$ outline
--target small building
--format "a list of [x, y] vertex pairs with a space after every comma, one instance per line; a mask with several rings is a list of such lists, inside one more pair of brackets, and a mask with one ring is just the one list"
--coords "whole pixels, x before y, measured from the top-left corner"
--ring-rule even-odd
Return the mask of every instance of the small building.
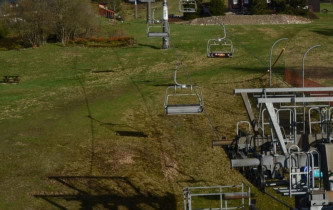
[[106, 18], [115, 19], [116, 17], [115, 11], [112, 10], [107, 8], [107, 3], [100, 3], [98, 4], [99, 8], [99, 14], [104, 17]]

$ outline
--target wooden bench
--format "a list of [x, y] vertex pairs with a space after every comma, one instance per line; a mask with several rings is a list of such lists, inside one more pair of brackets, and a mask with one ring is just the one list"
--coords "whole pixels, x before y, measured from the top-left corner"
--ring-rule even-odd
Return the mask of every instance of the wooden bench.
[[3, 83], [18, 83], [19, 81], [19, 76], [4, 76], [3, 79]]

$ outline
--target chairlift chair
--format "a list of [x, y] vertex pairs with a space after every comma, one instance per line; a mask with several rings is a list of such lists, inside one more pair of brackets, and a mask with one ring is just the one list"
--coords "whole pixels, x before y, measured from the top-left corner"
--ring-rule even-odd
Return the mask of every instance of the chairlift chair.
[[164, 22], [156, 19], [155, 18], [155, 14], [154, 16], [155, 10], [154, 8], [152, 18], [152, 22], [148, 22], [147, 25], [147, 36], [151, 38], [160, 38], [169, 37], [170, 33], [169, 23], [167, 21], [163, 23]]
[[[166, 113], [166, 114], [170, 115], [185, 114], [198, 114], [202, 112], [203, 110], [203, 100], [202, 91], [200, 87], [196, 85], [190, 85], [182, 84], [178, 83], [176, 79], [177, 75], [178, 67], [176, 67], [175, 72], [174, 78], [175, 84], [174, 86], [170, 86], [166, 89], [164, 105]], [[176, 102], [170, 102], [170, 98], [176, 99], [178, 101]]]
[[210, 58], [232, 58], [233, 54], [234, 54], [234, 50], [232, 41], [230, 39], [226, 38], [226, 30], [224, 25], [222, 24], [223, 29], [224, 33], [224, 37], [215, 39], [209, 39], [207, 43], [207, 57]]
[[161, 23], [151, 24], [147, 23], [147, 36], [151, 38], [160, 38], [169, 37], [170, 33], [170, 30], [168, 22], [164, 22], [166, 23]]
[[[198, 114], [202, 112], [203, 111], [203, 107], [202, 92], [201, 88], [198, 86], [191, 85], [184, 88], [184, 86], [180, 86], [174, 85], [176, 86], [169, 86], [166, 91], [165, 97], [165, 101], [164, 103], [166, 114], [170, 115], [183, 114]], [[170, 104], [169, 99], [172, 97], [192, 97], [195, 101], [196, 99], [197, 103], [176, 103]], [[169, 93], [170, 90], [173, 90], [173, 92]]]
[[197, 12], [197, 5], [196, 0], [179, 0], [179, 12], [186, 13], [192, 13]]

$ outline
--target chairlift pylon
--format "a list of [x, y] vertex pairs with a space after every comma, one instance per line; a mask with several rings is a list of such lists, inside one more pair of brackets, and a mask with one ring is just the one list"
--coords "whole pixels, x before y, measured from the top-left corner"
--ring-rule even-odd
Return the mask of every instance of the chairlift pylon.
[[207, 57], [210, 58], [232, 58], [233, 54], [234, 54], [234, 50], [232, 41], [230, 39], [226, 38], [226, 30], [224, 24], [221, 24], [222, 27], [224, 32], [224, 36], [221, 38], [213, 39], [209, 39], [207, 43]]
[[[202, 112], [203, 110], [203, 100], [202, 91], [200, 87], [196, 85], [191, 85], [181, 84], [177, 82], [177, 76], [178, 66], [176, 66], [174, 75], [174, 79], [175, 85], [173, 86], [169, 86], [166, 90], [164, 104], [165, 110], [167, 115], [188, 114], [198, 114]], [[172, 102], [170, 102], [170, 98], [173, 98]]]
[[192, 13], [197, 12], [197, 5], [196, 0], [179, 0], [179, 12], [186, 13]]

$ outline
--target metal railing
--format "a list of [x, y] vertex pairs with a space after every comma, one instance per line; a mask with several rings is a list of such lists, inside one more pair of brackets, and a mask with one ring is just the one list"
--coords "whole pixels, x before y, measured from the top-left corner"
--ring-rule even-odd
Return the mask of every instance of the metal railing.
[[[215, 207], [210, 206], [209, 208], [205, 207], [201, 208], [195, 207], [195, 209], [201, 209], [220, 210], [243, 209], [245, 209], [246, 205], [245, 203], [245, 199], [248, 199], [248, 206], [252, 205], [251, 204], [251, 190], [248, 184], [244, 182], [239, 185], [221, 186], [217, 186], [195, 187], [188, 187], [183, 189], [184, 201], [184, 210], [192, 210], [193, 205], [193, 198], [205, 197], [211, 200], [214, 196], [216, 201], [218, 199], [219, 205]], [[229, 206], [228, 203], [229, 200], [240, 200], [241, 204], [234, 207], [235, 203], [233, 203], [233, 206]]]

